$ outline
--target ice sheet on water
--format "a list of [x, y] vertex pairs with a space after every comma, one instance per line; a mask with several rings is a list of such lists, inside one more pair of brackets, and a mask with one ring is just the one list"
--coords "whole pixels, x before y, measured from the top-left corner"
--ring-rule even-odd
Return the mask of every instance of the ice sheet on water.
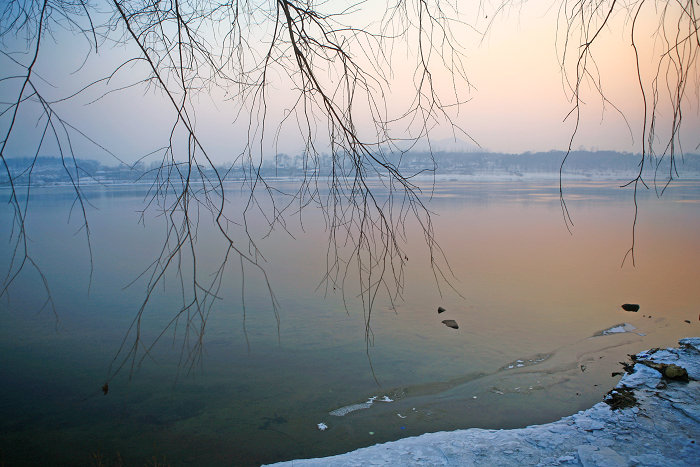
[[368, 401], [368, 402], [349, 405], [330, 411], [329, 414], [335, 416], [344, 416], [349, 413], [359, 410], [371, 408], [372, 402]]
[[394, 400], [385, 395], [379, 399], [378, 396], [373, 396], [369, 398], [366, 402], [344, 406], [334, 410], [330, 411], [329, 414], [335, 416], [344, 416], [349, 413], [359, 410], [367, 409], [371, 407], [375, 401], [386, 402], [392, 402]]
[[553, 354], [538, 354], [528, 358], [518, 359], [507, 364], [500, 368], [500, 370], [508, 370], [530, 366], [539, 364], [550, 358]]
[[627, 323], [621, 323], [598, 332], [593, 335], [592, 337], [604, 336], [609, 335], [618, 334], [628, 332], [632, 332], [643, 337], [646, 334], [639, 332], [634, 332], [637, 328], [631, 324]]

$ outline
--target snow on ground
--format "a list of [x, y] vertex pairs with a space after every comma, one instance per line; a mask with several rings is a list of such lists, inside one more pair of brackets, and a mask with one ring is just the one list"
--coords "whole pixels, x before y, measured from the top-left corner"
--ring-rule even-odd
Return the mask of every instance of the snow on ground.
[[[542, 465], [625, 466], [632, 465], [655, 466], [700, 466], [700, 337], [680, 340], [681, 348], [653, 349], [638, 354], [632, 373], [623, 376], [612, 395], [589, 409], [552, 423], [509, 430], [472, 429], [433, 433], [372, 446], [332, 457], [291, 461], [275, 464], [281, 466], [460, 465]], [[681, 369], [686, 369], [688, 381], [684, 381]], [[680, 373], [680, 379], [667, 378], [661, 371], [670, 377]]]

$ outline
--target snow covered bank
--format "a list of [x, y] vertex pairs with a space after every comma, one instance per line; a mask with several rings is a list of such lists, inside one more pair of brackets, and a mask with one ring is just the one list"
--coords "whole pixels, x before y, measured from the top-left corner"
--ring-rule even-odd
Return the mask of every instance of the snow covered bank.
[[637, 354], [632, 373], [624, 375], [617, 386], [606, 399], [589, 409], [552, 423], [511, 430], [470, 429], [426, 434], [360, 449], [345, 454], [319, 459], [297, 460], [274, 464], [278, 466], [351, 466], [384, 465], [502, 465], [665, 466], [700, 465], [700, 337], [680, 340], [681, 348], [654, 349]]

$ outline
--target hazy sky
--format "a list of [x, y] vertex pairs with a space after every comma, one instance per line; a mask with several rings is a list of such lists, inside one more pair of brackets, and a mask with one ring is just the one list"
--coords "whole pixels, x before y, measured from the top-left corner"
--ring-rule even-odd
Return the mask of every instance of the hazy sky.
[[[470, 101], [450, 111], [455, 124], [469, 134], [483, 149], [498, 152], [544, 151], [567, 148], [575, 121], [564, 119], [573, 106], [563, 81], [557, 47], [557, 19], [561, 2], [533, 1], [501, 11], [493, 18], [494, 6], [485, 5], [481, 11], [462, 11], [465, 24], [453, 23], [453, 31], [463, 50], [465, 70], [473, 87], [470, 91], [465, 83], [458, 82], [458, 93]], [[643, 107], [634, 69], [634, 53], [630, 46], [629, 27], [623, 14], [610, 19], [610, 28], [602, 33], [595, 52], [605, 93], [610, 102], [604, 106], [599, 94], [587, 86], [583, 90], [582, 122], [572, 147], [639, 152]], [[156, 90], [140, 87], [107, 95], [95, 103], [85, 105], [110, 87], [103, 86], [88, 90], [84, 98], [55, 105], [62, 116], [128, 162], [166, 143], [173, 118], [164, 96]], [[60, 98], [80, 89], [88, 79], [102, 76], [124, 51], [102, 47], [100, 56], [92, 56], [81, 69], [87, 45], [71, 39], [68, 34], [57, 34], [52, 42], [47, 40], [38, 60], [37, 70], [44, 79], [45, 93], [51, 98]], [[197, 98], [197, 128], [215, 161], [231, 160], [242, 149], [247, 129], [246, 118], [233, 123], [239, 110], [245, 117], [249, 110], [217, 90], [200, 93]], [[395, 50], [394, 77], [386, 96], [388, 109], [397, 111], [410, 100], [411, 67], [414, 44], [407, 44], [408, 51]], [[27, 108], [8, 151], [12, 156], [31, 155], [36, 148], [37, 132], [34, 124], [38, 114]], [[273, 74], [270, 78], [271, 97], [268, 103], [269, 122], [279, 120], [290, 105], [288, 83]], [[697, 130], [700, 126], [697, 106], [685, 108], [684, 121], [686, 126], [685, 151], [693, 152], [698, 143]], [[294, 125], [287, 124], [279, 135], [278, 151], [296, 155], [303, 147]], [[113, 89], [145, 73], [144, 64], [135, 63], [123, 69], [109, 84]], [[75, 137], [72, 142], [86, 158], [110, 159], [103, 152]], [[384, 11], [381, 2], [369, 2], [357, 17], [369, 21], [380, 18]], [[435, 79], [439, 90], [449, 103], [451, 80], [436, 70]], [[452, 138], [454, 129], [444, 124], [433, 129], [431, 136], [436, 141]], [[17, 90], [15, 82], [0, 82], [3, 100]], [[661, 114], [657, 123], [660, 132], [671, 123], [667, 112]], [[651, 55], [642, 56], [642, 66], [651, 64]], [[266, 154], [273, 154], [276, 149], [266, 144], [263, 149]], [[640, 27], [640, 37], [647, 37], [650, 31]], [[2, 59], [0, 66], [10, 70], [7, 59]], [[611, 104], [617, 107], [628, 118], [626, 122]], [[326, 9], [348, 2], [330, 2]], [[267, 128], [269, 136], [275, 133], [275, 124]], [[436, 147], [458, 146], [443, 141]], [[43, 153], [51, 153], [56, 148], [46, 147]], [[468, 141], [468, 136], [457, 134], [458, 138]], [[647, 50], [657, 50], [647, 41]]]
[[[562, 25], [557, 23], [561, 2], [551, 1], [525, 2], [520, 8], [511, 8], [499, 13], [481, 41], [468, 46], [468, 67], [470, 78], [477, 89], [456, 120], [484, 147], [493, 151], [516, 152], [566, 149], [575, 125], [573, 116], [563, 121], [573, 106], [570, 90], [566, 87], [560, 64], [563, 42]], [[603, 90], [609, 102], [604, 104], [599, 93], [587, 83], [582, 89], [581, 123], [572, 147], [640, 152], [643, 109], [642, 98], [635, 69], [635, 57], [631, 42], [629, 18], [619, 13], [609, 20], [609, 27], [600, 34], [594, 52]], [[635, 38], [640, 45], [640, 64], [647, 77], [663, 46], [650, 40], [656, 20], [651, 4], [647, 15], [641, 14]], [[686, 126], [685, 151], [692, 151], [700, 141], [700, 122], [697, 105], [685, 109], [684, 120]], [[671, 123], [669, 108], [663, 108], [657, 123], [660, 135]], [[697, 104], [698, 94], [691, 84], [689, 92]], [[481, 25], [487, 19], [482, 14]]]

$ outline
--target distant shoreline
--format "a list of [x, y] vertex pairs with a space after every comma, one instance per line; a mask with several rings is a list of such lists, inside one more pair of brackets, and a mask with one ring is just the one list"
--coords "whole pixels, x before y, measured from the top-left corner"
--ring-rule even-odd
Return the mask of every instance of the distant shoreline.
[[[560, 179], [572, 180], [631, 180], [639, 175], [640, 155], [610, 151], [573, 151], [568, 154], [562, 151], [514, 154], [479, 152], [415, 152], [382, 154], [377, 156], [389, 167], [394, 167], [410, 181], [450, 178], [491, 181]], [[81, 184], [151, 183], [158, 177], [166, 176], [169, 166], [161, 167], [159, 162], [141, 163], [130, 165], [109, 166], [94, 160], [78, 159], [65, 165], [60, 158], [43, 156], [36, 158], [6, 158], [5, 160], [16, 185], [40, 186], [77, 181]], [[259, 161], [259, 165], [227, 163], [218, 163], [214, 166], [198, 166], [192, 174], [195, 178], [204, 177], [215, 183], [220, 178], [226, 181], [252, 180], [259, 176], [267, 180], [284, 180], [297, 181], [314, 177], [325, 178], [333, 172], [341, 180], [345, 175], [354, 176], [352, 171], [343, 171], [343, 154], [333, 156], [326, 154], [312, 156], [279, 154], [272, 158]], [[679, 180], [700, 179], [700, 154], [687, 154], [676, 157], [672, 165], [669, 157], [653, 156], [644, 167], [642, 174], [647, 182], [665, 183], [668, 179]], [[389, 177], [387, 168], [367, 161], [367, 180]], [[8, 186], [7, 173], [3, 170], [0, 174], [0, 186]], [[169, 175], [178, 178], [177, 171]], [[166, 173], [158, 173], [162, 167]]]
[[[476, 175], [450, 174], [421, 175], [410, 178], [411, 182], [433, 183], [458, 182], [472, 183], [485, 182], [514, 182], [563, 181], [616, 182], [622, 184], [626, 183], [635, 178], [635, 174], [611, 174], [604, 176], [599, 176], [568, 174], [564, 174], [560, 177], [559, 173], [526, 173], [521, 175], [503, 174], [482, 174]], [[105, 180], [99, 180], [84, 178], [78, 184], [82, 187], [148, 187], [152, 185], [152, 180], [138, 181], [109, 179]], [[15, 183], [15, 188], [25, 188], [29, 186], [33, 188], [70, 188], [74, 186], [71, 181], [53, 181], [49, 182], [33, 181], [29, 184], [21, 182]], [[298, 183], [303, 181], [304, 177], [287, 176], [283, 177], [266, 177], [266, 182]], [[700, 173], [687, 177], [674, 178], [669, 185], [687, 182], [695, 182], [700, 180]], [[243, 179], [228, 178], [223, 180], [223, 184], [237, 184], [250, 182], [250, 179]], [[10, 185], [6, 182], [0, 182], [0, 189], [9, 189]], [[665, 185], [666, 180], [658, 180], [656, 185]], [[368, 179], [368, 184], [372, 184], [374, 180]], [[321, 181], [327, 177], [320, 177]]]

